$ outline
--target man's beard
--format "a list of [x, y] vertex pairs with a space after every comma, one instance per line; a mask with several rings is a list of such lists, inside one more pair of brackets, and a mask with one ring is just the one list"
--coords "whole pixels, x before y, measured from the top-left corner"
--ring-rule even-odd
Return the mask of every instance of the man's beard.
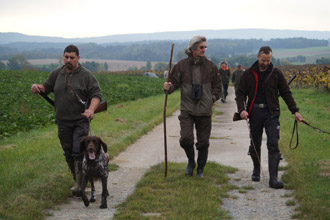
[[269, 65], [260, 65], [259, 67], [260, 71], [266, 71], [268, 69]]
[[73, 65], [71, 63], [67, 63], [66, 66], [66, 67], [68, 70], [72, 70], [73, 69]]

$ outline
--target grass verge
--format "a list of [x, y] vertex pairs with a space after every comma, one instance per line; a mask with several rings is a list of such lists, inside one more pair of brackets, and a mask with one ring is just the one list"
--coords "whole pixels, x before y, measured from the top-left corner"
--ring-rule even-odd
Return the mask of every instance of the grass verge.
[[165, 219], [169, 220], [174, 219], [189, 219], [193, 220], [206, 219], [230, 219], [228, 211], [221, 209], [222, 198], [228, 197], [227, 192], [234, 187], [227, 183], [229, 179], [226, 174], [236, 172], [235, 168], [223, 166], [213, 162], [208, 162], [205, 168], [205, 174], [204, 179], [200, 179], [195, 176], [191, 177], [186, 177], [183, 172], [186, 166], [184, 163], [169, 163], [168, 168], [169, 174], [167, 178], [160, 174], [164, 169], [164, 163], [152, 167], [139, 182], [136, 189], [133, 194], [129, 196], [127, 200], [119, 206], [118, 211], [114, 218], [118, 220], [125, 219]]
[[[23, 132], [9, 138], [6, 138], [0, 141], [0, 219], [14, 219], [35, 220], [44, 218], [43, 210], [52, 207], [57, 203], [65, 201], [71, 195], [70, 188], [73, 183], [71, 175], [67, 167], [59, 141], [57, 137], [57, 131], [56, 124], [42, 129], [34, 130], [27, 132]], [[154, 126], [162, 121], [164, 101], [164, 94], [135, 101], [123, 103], [118, 105], [109, 107], [106, 113], [97, 114], [93, 120], [91, 126], [93, 134], [101, 137], [108, 144], [110, 157], [112, 158], [144, 134], [151, 130]], [[167, 111], [168, 115], [172, 114], [179, 107], [180, 93], [178, 92], [171, 95], [168, 100]]]
[[[295, 190], [294, 195], [299, 202], [299, 207], [296, 209], [299, 213], [294, 218], [313, 219], [328, 219], [330, 215], [330, 145], [330, 135], [324, 133], [320, 133], [301, 123], [298, 124], [299, 134], [299, 146], [295, 151], [288, 148], [293, 126], [293, 116], [287, 109], [286, 105], [282, 102], [281, 112], [281, 138], [280, 143], [281, 149], [288, 163], [286, 173], [282, 178], [283, 181], [288, 183], [289, 187]], [[317, 127], [323, 130], [330, 131], [330, 94], [310, 89], [298, 89], [292, 91], [304, 120]]]

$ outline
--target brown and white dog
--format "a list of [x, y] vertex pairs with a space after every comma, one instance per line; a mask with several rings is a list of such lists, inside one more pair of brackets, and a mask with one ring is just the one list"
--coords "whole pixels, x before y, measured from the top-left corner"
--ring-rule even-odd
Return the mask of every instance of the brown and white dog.
[[[90, 202], [95, 202], [95, 198], [94, 195], [95, 193], [94, 180], [102, 180], [102, 199], [100, 208], [103, 209], [107, 208], [107, 197], [109, 194], [107, 188], [108, 171], [108, 167], [109, 157], [107, 153], [107, 144], [102, 141], [100, 137], [94, 136], [86, 136], [81, 139], [80, 145], [80, 151], [84, 153], [84, 155], [82, 167], [82, 171], [83, 175], [81, 188], [82, 198], [85, 206], [88, 207]], [[89, 200], [85, 193], [86, 186], [88, 181], [91, 183], [91, 199]]]

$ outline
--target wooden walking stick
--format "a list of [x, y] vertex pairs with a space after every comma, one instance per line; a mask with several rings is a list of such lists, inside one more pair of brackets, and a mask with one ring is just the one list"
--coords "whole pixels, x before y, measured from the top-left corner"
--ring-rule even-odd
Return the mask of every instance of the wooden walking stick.
[[[164, 141], [165, 159], [165, 177], [167, 177], [167, 142], [166, 125], [166, 110], [168, 94], [168, 90], [165, 90], [165, 99], [163, 115], [164, 133]], [[170, 80], [171, 67], [172, 63], [172, 59], [173, 53], [174, 43], [172, 43], [171, 50], [169, 65], [169, 68], [167, 78], [167, 82], [171, 81]]]

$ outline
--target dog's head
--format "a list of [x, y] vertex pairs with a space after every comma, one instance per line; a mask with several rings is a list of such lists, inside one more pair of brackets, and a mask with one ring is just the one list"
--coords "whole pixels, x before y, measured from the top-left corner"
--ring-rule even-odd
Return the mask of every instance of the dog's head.
[[103, 142], [101, 138], [96, 136], [85, 136], [81, 139], [80, 146], [80, 151], [85, 153], [87, 155], [90, 160], [95, 160], [96, 158], [100, 153], [101, 147], [103, 147], [103, 150], [106, 154], [107, 152], [107, 144], [104, 142]]

